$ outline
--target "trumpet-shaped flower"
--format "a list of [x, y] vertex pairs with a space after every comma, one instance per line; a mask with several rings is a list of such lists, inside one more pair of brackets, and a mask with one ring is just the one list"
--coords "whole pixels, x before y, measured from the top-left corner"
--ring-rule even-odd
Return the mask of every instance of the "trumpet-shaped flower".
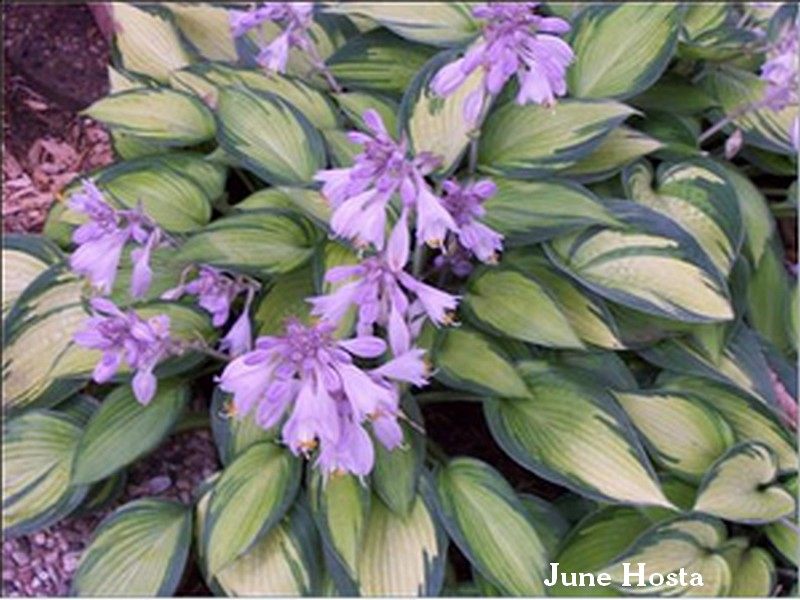
[[518, 104], [534, 103], [551, 106], [557, 97], [566, 94], [566, 70], [574, 57], [571, 47], [556, 35], [569, 32], [569, 25], [563, 19], [538, 15], [534, 11], [540, 2], [491, 2], [474, 7], [473, 15], [485, 21], [480, 38], [467, 51], [464, 56], [440, 69], [431, 81], [431, 89], [437, 96], [446, 97], [454, 93], [476, 69], [483, 69], [483, 84], [465, 99], [463, 107], [465, 120], [473, 125], [477, 123], [488, 96], [497, 96], [507, 82], [515, 75], [519, 84], [516, 100]]
[[94, 382], [104, 383], [110, 380], [125, 362], [135, 373], [132, 380], [132, 389], [137, 400], [142, 404], [148, 404], [152, 399], [157, 389], [157, 380], [152, 371], [159, 362], [178, 351], [177, 345], [170, 339], [170, 321], [167, 315], [158, 315], [145, 320], [132, 311], [123, 312], [110, 300], [102, 298], [91, 299], [93, 314], [86, 322], [83, 329], [75, 333], [74, 340], [79, 345], [102, 352], [102, 357], [95, 367], [93, 374]]
[[448, 180], [443, 185], [444, 192], [443, 203], [452, 216], [459, 228], [457, 236], [461, 246], [469, 251], [484, 263], [494, 263], [497, 259], [497, 253], [501, 251], [503, 247], [502, 242], [503, 236], [478, 220], [485, 215], [485, 210], [482, 205], [485, 201], [496, 193], [496, 185], [490, 180], [482, 180], [462, 186], [454, 180]]
[[318, 464], [326, 472], [345, 471], [364, 476], [371, 470], [374, 460], [372, 444], [364, 428], [366, 422], [381, 423], [375, 431], [378, 440], [391, 449], [400, 443], [392, 426], [399, 416], [399, 393], [396, 382], [416, 382], [424, 366], [418, 351], [389, 361], [376, 369], [364, 369], [354, 364], [354, 358], [375, 359], [384, 354], [387, 345], [381, 339], [371, 336], [362, 336], [342, 341], [333, 338], [334, 325], [324, 321], [312, 326], [306, 326], [296, 320], [289, 320], [283, 337], [262, 337], [256, 340], [255, 349], [230, 362], [218, 380], [221, 389], [232, 394], [234, 414], [241, 417], [255, 410], [256, 423], [265, 428], [276, 426], [284, 416], [288, 415], [282, 427], [282, 440], [295, 454], [308, 456], [319, 447]]
[[268, 44], [264, 45], [257, 57], [257, 62], [269, 71], [282, 73], [286, 71], [290, 50], [295, 47], [316, 57], [314, 43], [309, 32], [312, 23], [313, 2], [266, 2], [248, 11], [230, 10], [229, 17], [233, 37], [239, 37], [268, 21], [278, 23], [282, 28], [282, 32]]
[[220, 342], [220, 348], [235, 356], [251, 349], [252, 343], [252, 333], [249, 312], [258, 285], [242, 276], [236, 276], [230, 273], [208, 265], [201, 265], [195, 278], [186, 284], [183, 280], [178, 286], [162, 294], [162, 299], [175, 300], [186, 294], [195, 296], [199, 305], [212, 316], [212, 323], [216, 328], [224, 325], [229, 319], [232, 303], [243, 292], [247, 293], [243, 311]]
[[422, 317], [426, 316], [437, 325], [450, 323], [458, 302], [457, 297], [420, 281], [403, 270], [409, 258], [409, 243], [407, 227], [403, 225], [395, 228], [385, 251], [364, 260], [358, 265], [333, 267], [327, 271], [325, 278], [329, 283], [340, 283], [339, 287], [329, 294], [307, 299], [313, 306], [311, 313], [329, 322], [339, 322], [353, 305], [358, 307], [357, 331], [359, 335], [371, 335], [376, 325], [386, 329], [393, 354], [398, 355], [410, 350], [413, 338], [422, 325]]
[[408, 157], [408, 142], [405, 136], [398, 142], [391, 137], [378, 113], [371, 109], [364, 112], [363, 120], [370, 133], [354, 131], [348, 134], [350, 141], [363, 147], [363, 151], [356, 156], [353, 167], [324, 170], [317, 173], [315, 179], [323, 183], [322, 192], [333, 208], [331, 227], [336, 234], [361, 246], [372, 244], [380, 250], [385, 244], [386, 212], [390, 201], [395, 194], [399, 195], [402, 206], [402, 214], [395, 227], [407, 227], [407, 220], [413, 211], [416, 215], [416, 232], [418, 240], [436, 246], [441, 244], [447, 231], [455, 231], [458, 227], [425, 181], [424, 176], [432, 172], [440, 161], [430, 153], [424, 151], [412, 158]]
[[130, 242], [138, 243], [140, 247], [132, 251], [133, 269], [131, 280], [131, 294], [135, 299], [144, 296], [150, 287], [152, 272], [149, 264], [152, 251], [163, 243], [164, 234], [153, 221], [146, 216], [140, 206], [133, 210], [117, 210], [108, 205], [99, 189], [89, 180], [84, 180], [82, 191], [74, 193], [69, 200], [69, 208], [86, 216], [90, 219], [74, 231], [72, 239], [78, 246], [70, 257], [70, 266], [73, 271], [88, 278], [92, 285], [103, 293], [110, 293], [114, 284], [124, 248]]

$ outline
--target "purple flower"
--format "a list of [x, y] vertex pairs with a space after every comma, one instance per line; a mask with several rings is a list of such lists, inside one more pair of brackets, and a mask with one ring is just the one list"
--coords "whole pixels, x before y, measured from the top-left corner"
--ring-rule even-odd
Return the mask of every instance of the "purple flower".
[[463, 107], [465, 120], [472, 125], [477, 123], [486, 102], [486, 96], [497, 96], [507, 82], [516, 75], [519, 87], [516, 99], [518, 104], [534, 103], [549, 106], [555, 103], [555, 98], [566, 94], [566, 69], [575, 56], [568, 44], [554, 34], [563, 34], [570, 30], [568, 23], [560, 18], [539, 16], [533, 12], [539, 2], [491, 2], [474, 8], [473, 13], [477, 18], [485, 20], [481, 38], [462, 57], [440, 69], [432, 79], [431, 88], [436, 95], [446, 97], [454, 93], [476, 69], [482, 68], [484, 73], [482, 86], [474, 91], [465, 99]]
[[358, 307], [357, 331], [359, 335], [372, 335], [376, 325], [386, 329], [393, 354], [398, 355], [408, 352], [411, 348], [412, 340], [419, 332], [426, 316], [437, 325], [452, 323], [452, 314], [458, 303], [457, 297], [419, 281], [404, 271], [404, 267], [408, 260], [408, 245], [407, 228], [395, 228], [386, 252], [365, 259], [359, 265], [335, 267], [328, 270], [324, 279], [331, 283], [344, 282], [330, 294], [307, 299], [313, 306], [311, 313], [329, 322], [339, 322], [353, 305]]
[[[784, 29], [776, 42], [767, 54], [767, 59], [761, 68], [761, 78], [768, 84], [763, 99], [763, 104], [775, 111], [784, 110], [788, 105], [798, 105], [798, 87], [800, 87], [800, 77], [798, 73], [800, 69], [800, 25], [793, 25]], [[794, 148], [800, 150], [800, 116], [796, 116], [790, 127], [789, 134]]]
[[248, 11], [230, 10], [230, 23], [233, 37], [239, 37], [268, 21], [279, 23], [283, 30], [273, 41], [263, 47], [257, 57], [258, 63], [271, 72], [285, 73], [291, 47], [297, 48], [310, 54], [317, 61], [315, 46], [309, 32], [312, 23], [313, 2], [267, 2], [254, 9]]
[[135, 298], [140, 298], [146, 294], [153, 276], [149, 264], [152, 250], [162, 244], [163, 232], [143, 213], [141, 206], [134, 210], [116, 210], [107, 204], [100, 190], [90, 180], [83, 180], [83, 190], [72, 195], [69, 201], [70, 208], [89, 217], [88, 222], [78, 227], [71, 238], [79, 246], [70, 257], [70, 266], [73, 271], [88, 278], [93, 286], [103, 293], [110, 293], [113, 287], [125, 245], [130, 242], [138, 243], [141, 247], [132, 251], [133, 267], [131, 283], [131, 295]]
[[458, 226], [458, 231], [457, 235], [460, 245], [474, 254], [482, 263], [496, 263], [498, 254], [503, 248], [502, 242], [503, 236], [479, 221], [485, 214], [485, 210], [481, 204], [496, 193], [496, 185], [490, 180], [485, 179], [462, 186], [456, 180], [448, 180], [443, 185], [444, 194], [443, 201], [444, 205], [450, 213]]
[[165, 315], [158, 315], [143, 321], [134, 311], [123, 312], [110, 300], [102, 298], [95, 298], [90, 301], [94, 315], [87, 320], [83, 329], [75, 333], [74, 340], [78, 345], [102, 351], [102, 357], [95, 367], [93, 374], [94, 382], [103, 383], [110, 381], [125, 361], [135, 373], [132, 380], [132, 389], [137, 400], [145, 405], [151, 401], [156, 391], [157, 383], [153, 370], [160, 361], [177, 352], [177, 347], [170, 338], [170, 324], [169, 317]]
[[387, 344], [377, 337], [361, 336], [345, 341], [335, 340], [332, 335], [336, 326], [324, 321], [308, 327], [295, 320], [289, 320], [283, 337], [261, 337], [256, 342], [255, 349], [233, 360], [225, 369], [219, 379], [220, 389], [233, 394], [234, 415], [243, 416], [254, 410], [256, 422], [263, 428], [273, 427], [287, 414], [282, 430], [283, 441], [295, 454], [308, 456], [318, 447], [317, 465], [327, 473], [345, 471], [362, 476], [368, 474], [374, 462], [374, 449], [364, 426], [365, 422], [380, 423], [377, 438], [390, 449], [399, 444], [391, 423], [399, 417], [399, 391], [395, 382], [416, 382], [424, 365], [418, 351], [390, 360], [377, 369], [364, 369], [354, 364], [354, 358], [375, 359], [385, 352]]
[[242, 312], [238, 318], [231, 327], [227, 334], [222, 339], [219, 345], [221, 350], [232, 356], [238, 356], [248, 351], [252, 348], [252, 330], [249, 315], [250, 308], [255, 294], [255, 288], [251, 286], [247, 288], [247, 295]]
[[361, 246], [372, 244], [379, 250], [384, 247], [386, 231], [386, 211], [392, 197], [397, 193], [402, 203], [402, 213], [395, 226], [405, 228], [411, 211], [415, 211], [417, 240], [435, 247], [441, 245], [447, 231], [456, 231], [456, 225], [437, 197], [430, 189], [423, 177], [435, 169], [439, 162], [431, 153], [423, 152], [412, 158], [408, 157], [408, 142], [404, 135], [398, 143], [391, 137], [378, 113], [370, 109], [363, 114], [363, 120], [371, 134], [355, 131], [347, 135], [352, 142], [363, 146], [363, 152], [356, 156], [353, 167], [319, 171], [314, 178], [323, 183], [322, 192], [333, 207], [331, 226], [336, 234]]
[[232, 304], [238, 295], [243, 292], [247, 293], [243, 311], [224, 338], [220, 342], [220, 348], [233, 356], [239, 355], [252, 347], [252, 334], [249, 316], [249, 312], [258, 284], [242, 276], [237, 276], [209, 265], [199, 265], [197, 277], [188, 283], [184, 283], [185, 271], [180, 284], [162, 294], [161, 299], [176, 300], [185, 294], [196, 296], [198, 304], [211, 315], [213, 326], [220, 327], [228, 321]]

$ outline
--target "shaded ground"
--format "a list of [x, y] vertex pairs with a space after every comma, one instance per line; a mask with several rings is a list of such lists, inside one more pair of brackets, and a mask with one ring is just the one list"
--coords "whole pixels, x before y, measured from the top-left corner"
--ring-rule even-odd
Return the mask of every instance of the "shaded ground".
[[111, 162], [112, 156], [106, 131], [76, 113], [107, 92], [108, 44], [95, 25], [88, 7], [79, 4], [43, 5], [3, 4], [4, 41], [3, 164], [3, 231], [39, 231], [49, 207], [61, 189], [79, 173]]

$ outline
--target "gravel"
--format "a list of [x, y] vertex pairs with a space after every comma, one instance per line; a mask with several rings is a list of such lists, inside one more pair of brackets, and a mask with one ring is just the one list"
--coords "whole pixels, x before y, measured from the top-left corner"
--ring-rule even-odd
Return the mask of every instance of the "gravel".
[[[136, 498], [149, 497], [170, 498], [190, 505], [194, 487], [220, 468], [215, 448], [209, 430], [190, 431], [172, 436], [155, 452], [133, 465], [129, 470], [128, 482], [122, 495], [111, 508], [76, 518], [69, 518], [42, 531], [2, 542], [2, 597], [50, 596], [68, 596], [72, 577], [77, 568], [81, 555], [98, 523], [115, 508]], [[207, 593], [195, 578], [187, 577], [188, 585], [181, 591], [195, 595]]]

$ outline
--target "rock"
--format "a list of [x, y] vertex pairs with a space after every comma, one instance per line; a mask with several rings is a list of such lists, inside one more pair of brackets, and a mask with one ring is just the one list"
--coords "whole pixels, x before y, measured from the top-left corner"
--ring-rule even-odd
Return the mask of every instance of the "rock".
[[69, 552], [63, 556], [62, 561], [62, 567], [66, 573], [72, 573], [76, 570], [79, 563], [81, 552]]
[[148, 482], [148, 489], [149, 493], [154, 494], [159, 494], [169, 489], [172, 485], [172, 480], [167, 476], [159, 476], [152, 479]]

